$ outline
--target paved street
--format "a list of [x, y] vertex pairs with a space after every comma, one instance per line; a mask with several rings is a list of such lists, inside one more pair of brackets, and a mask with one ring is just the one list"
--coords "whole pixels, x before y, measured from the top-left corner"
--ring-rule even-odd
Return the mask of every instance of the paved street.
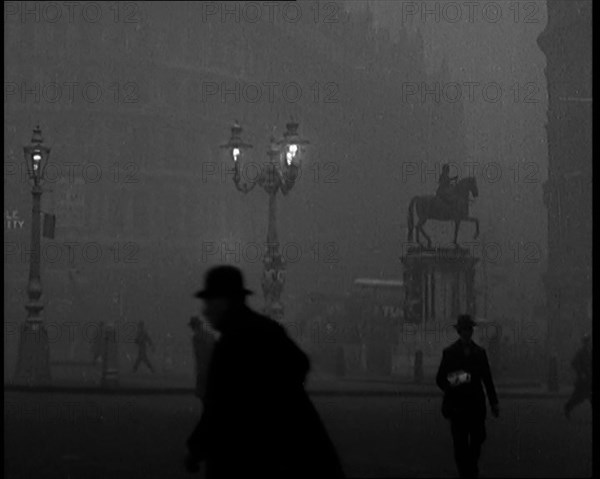
[[[193, 397], [182, 395], [165, 396], [69, 394], [5, 392], [5, 477], [13, 479], [48, 478], [92, 479], [97, 478], [191, 478], [183, 469], [184, 442], [200, 414], [200, 403]], [[456, 477], [453, 461], [449, 428], [439, 412], [441, 397], [349, 397], [317, 396], [314, 400], [337, 446], [349, 477]], [[501, 419], [488, 419], [488, 437], [480, 464], [483, 477], [574, 477], [591, 476], [591, 409], [588, 403], [575, 410], [569, 423], [561, 414], [562, 398], [536, 399], [501, 399]]]

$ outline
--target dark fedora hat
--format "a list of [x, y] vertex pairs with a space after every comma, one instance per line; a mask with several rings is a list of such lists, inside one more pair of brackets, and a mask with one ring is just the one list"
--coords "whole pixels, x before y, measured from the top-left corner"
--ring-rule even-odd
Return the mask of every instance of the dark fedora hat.
[[477, 325], [477, 323], [473, 320], [471, 316], [467, 314], [463, 314], [458, 316], [456, 324], [454, 326], [455, 330], [471, 329]]
[[241, 271], [237, 268], [232, 266], [225, 265], [212, 268], [207, 273], [205, 277], [205, 288], [197, 292], [193, 295], [197, 298], [236, 297], [248, 295], [254, 292], [245, 288]]

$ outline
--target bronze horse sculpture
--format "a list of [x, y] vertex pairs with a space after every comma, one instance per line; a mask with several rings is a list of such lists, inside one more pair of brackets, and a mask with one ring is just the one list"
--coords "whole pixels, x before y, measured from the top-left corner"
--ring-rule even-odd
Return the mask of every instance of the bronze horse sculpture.
[[[422, 196], [416, 196], [411, 199], [408, 210], [408, 241], [413, 241], [413, 229], [416, 229], [417, 235], [416, 234], [417, 243], [421, 244], [419, 234], [422, 233], [427, 241], [427, 248], [431, 248], [431, 239], [424, 231], [423, 226], [428, 219], [443, 221], [454, 221], [455, 225], [453, 244], [457, 245], [457, 240], [458, 232], [461, 221], [475, 222], [476, 230], [473, 238], [477, 238], [479, 234], [479, 219], [469, 216], [469, 193], [476, 199], [479, 195], [475, 177], [468, 177], [460, 180], [453, 189], [452, 197], [453, 201], [447, 203], [436, 196], [432, 195]], [[414, 224], [414, 212], [415, 206], [418, 220], [415, 228]]]

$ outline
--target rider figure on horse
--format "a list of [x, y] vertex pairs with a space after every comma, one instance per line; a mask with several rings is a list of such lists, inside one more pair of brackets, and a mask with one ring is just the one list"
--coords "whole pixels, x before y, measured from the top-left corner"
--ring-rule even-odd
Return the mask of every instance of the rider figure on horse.
[[451, 204], [454, 200], [453, 195], [453, 188], [458, 176], [449, 177], [449, 172], [450, 168], [449, 164], [444, 164], [442, 168], [442, 172], [439, 178], [438, 182], [439, 186], [436, 192], [436, 196], [447, 204]]

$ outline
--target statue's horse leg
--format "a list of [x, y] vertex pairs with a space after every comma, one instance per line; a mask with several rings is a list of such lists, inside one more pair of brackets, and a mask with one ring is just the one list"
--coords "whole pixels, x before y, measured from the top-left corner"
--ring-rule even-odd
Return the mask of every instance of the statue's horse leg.
[[455, 219], [454, 223], [455, 223], [454, 237], [454, 241], [453, 242], [455, 246], [458, 246], [457, 239], [459, 227], [460, 227], [461, 219]]
[[416, 212], [418, 217], [418, 221], [415, 227], [416, 233], [416, 240], [419, 245], [422, 246], [420, 239], [421, 233], [427, 240], [429, 249], [431, 246], [431, 240], [425, 231], [424, 232], [423, 226], [426, 222], [429, 216], [429, 212], [427, 203], [423, 201], [419, 201], [416, 205]]
[[479, 235], [479, 222], [477, 218], [473, 217], [465, 217], [467, 218], [463, 218], [463, 220], [475, 223], [476, 230], [473, 237], [475, 240]]
[[431, 238], [427, 234], [423, 228], [424, 223], [425, 225], [426, 219], [422, 219], [420, 218], [418, 223], [417, 226], [417, 231], [420, 231], [426, 239], [427, 241], [427, 248], [431, 249]]

